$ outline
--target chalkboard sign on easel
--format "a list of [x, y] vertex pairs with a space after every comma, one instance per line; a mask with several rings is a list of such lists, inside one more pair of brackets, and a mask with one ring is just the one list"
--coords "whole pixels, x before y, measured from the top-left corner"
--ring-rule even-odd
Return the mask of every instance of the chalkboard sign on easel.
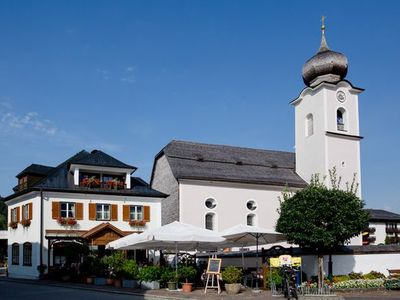
[[222, 293], [221, 292], [220, 281], [220, 273], [222, 260], [217, 258], [216, 259], [216, 255], [212, 255], [214, 256], [208, 260], [208, 264], [206, 274], [207, 272], [207, 276], [204, 293], [206, 293], [208, 288], [217, 288], [218, 290], [218, 294]]
[[221, 261], [223, 260], [216, 258], [210, 258], [208, 261], [207, 273], [212, 274], [218, 274], [220, 273], [221, 265]]

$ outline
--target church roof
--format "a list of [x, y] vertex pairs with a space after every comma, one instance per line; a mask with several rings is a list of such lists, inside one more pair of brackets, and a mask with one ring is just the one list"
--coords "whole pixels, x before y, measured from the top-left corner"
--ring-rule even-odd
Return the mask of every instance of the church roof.
[[369, 211], [369, 220], [372, 221], [395, 221], [400, 222], [400, 215], [395, 213], [379, 209], [365, 209], [368, 213]]
[[216, 145], [173, 140], [156, 156], [156, 161], [162, 154], [166, 156], [174, 177], [180, 179], [213, 180], [218, 181], [272, 185], [282, 186], [286, 185], [294, 187], [303, 187], [307, 184], [300, 176], [295, 173], [295, 154], [290, 152], [276, 151], [237, 147], [222, 145]]

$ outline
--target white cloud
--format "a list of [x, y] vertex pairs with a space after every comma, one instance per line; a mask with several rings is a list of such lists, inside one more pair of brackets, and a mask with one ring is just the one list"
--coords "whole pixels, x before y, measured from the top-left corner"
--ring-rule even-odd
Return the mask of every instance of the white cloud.
[[136, 82], [135, 76], [135, 72], [134, 74], [135, 68], [133, 66], [129, 66], [125, 68], [125, 71], [121, 79], [119, 80], [122, 82], [132, 84]]
[[44, 119], [38, 113], [33, 111], [22, 114], [18, 114], [14, 112], [10, 103], [3, 100], [0, 104], [0, 129], [1, 133], [14, 133], [18, 131], [29, 133], [34, 132], [47, 135], [52, 136], [56, 134], [58, 130], [57, 128], [50, 120]]

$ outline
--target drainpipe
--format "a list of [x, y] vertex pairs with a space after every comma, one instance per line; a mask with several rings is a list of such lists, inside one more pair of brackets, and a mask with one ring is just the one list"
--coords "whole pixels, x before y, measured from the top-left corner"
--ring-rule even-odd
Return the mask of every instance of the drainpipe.
[[43, 191], [41, 187], [40, 192], [40, 249], [40, 266], [44, 265], [43, 264]]

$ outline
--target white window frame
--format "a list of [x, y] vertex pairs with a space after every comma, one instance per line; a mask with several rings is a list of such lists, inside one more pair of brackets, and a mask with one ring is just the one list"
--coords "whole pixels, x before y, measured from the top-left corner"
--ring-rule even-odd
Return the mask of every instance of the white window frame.
[[[73, 202], [60, 202], [60, 217], [65, 218], [75, 218], [75, 214], [76, 204]], [[65, 205], [65, 209], [62, 208], [63, 205]]]
[[[96, 204], [96, 220], [110, 220], [111, 218], [111, 205], [109, 204]], [[107, 207], [108, 207], [108, 211], [104, 208]], [[108, 217], [107, 215], [108, 213]]]
[[[132, 205], [128, 208], [130, 208], [130, 210], [129, 214], [130, 220], [134, 220], [141, 221], [144, 219], [144, 206], [140, 205]], [[140, 207], [140, 212], [139, 210]]]

